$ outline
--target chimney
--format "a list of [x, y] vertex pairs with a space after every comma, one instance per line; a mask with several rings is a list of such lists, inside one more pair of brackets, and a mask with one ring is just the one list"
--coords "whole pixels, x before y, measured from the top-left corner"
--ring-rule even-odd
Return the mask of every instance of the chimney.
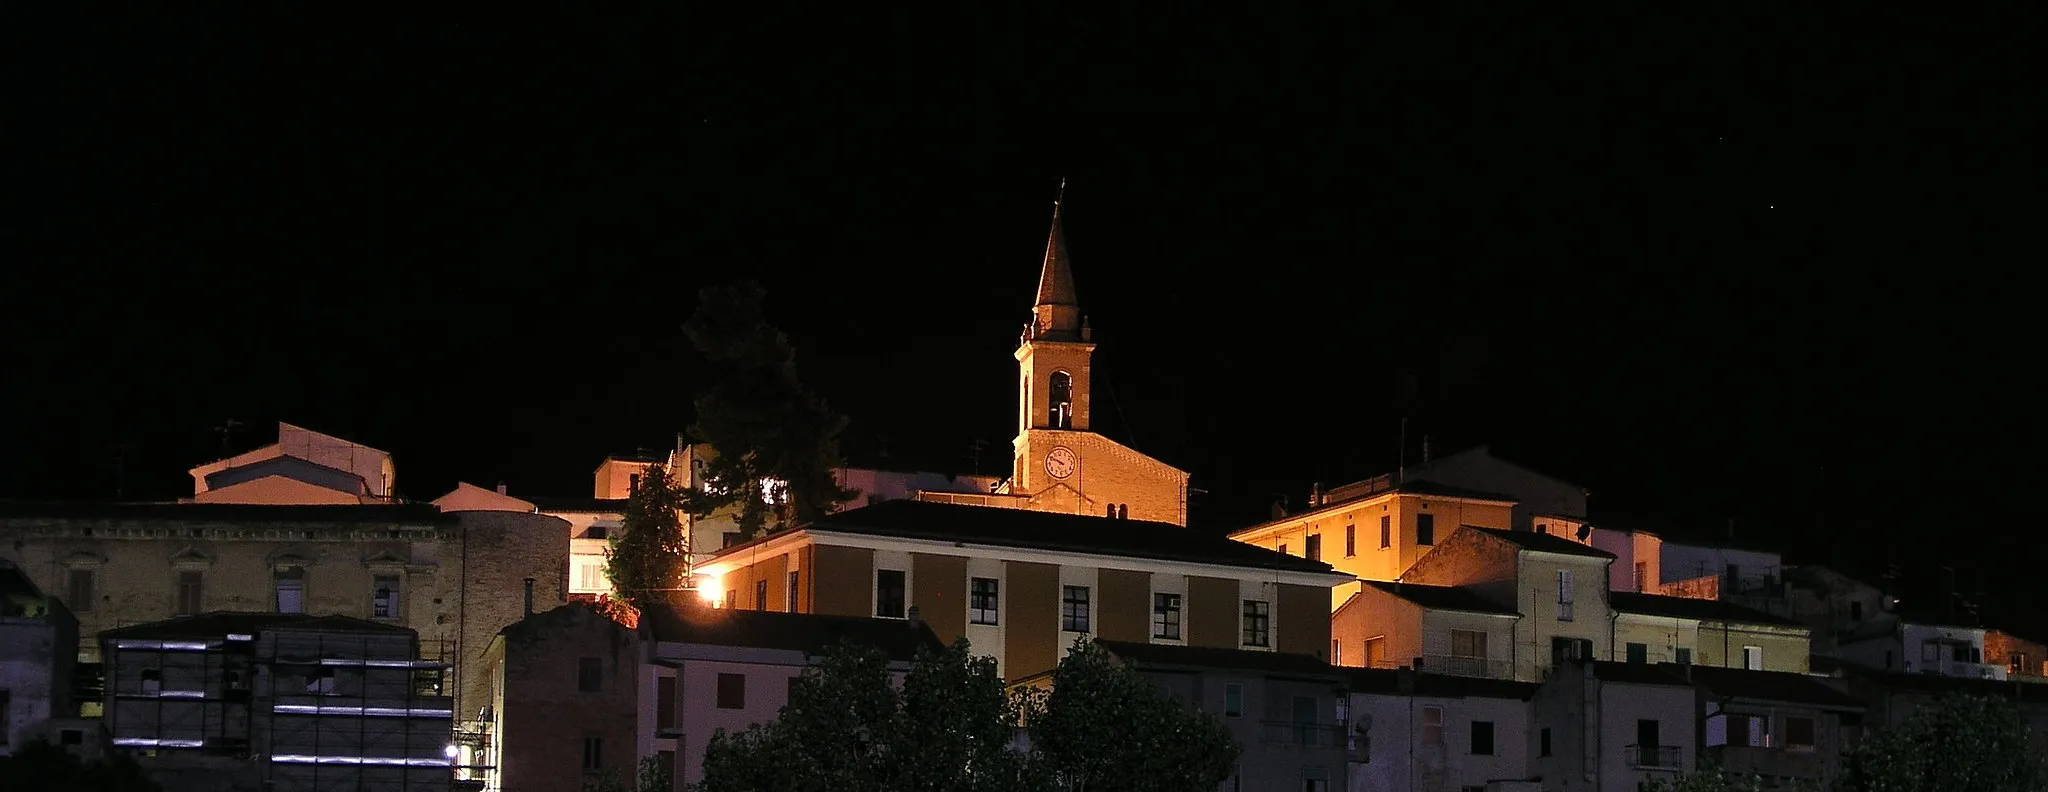
[[921, 625], [922, 622], [919, 610], [917, 606], [910, 606], [907, 611], [907, 620], [913, 627]]
[[507, 495], [508, 493], [507, 483], [501, 480], [496, 486], [496, 492], [501, 495]]
[[527, 577], [523, 579], [524, 587], [524, 597], [523, 612], [525, 616], [531, 616], [534, 612], [534, 590], [535, 578], [531, 577]]
[[1312, 483], [1308, 504], [1310, 508], [1316, 508], [1324, 505], [1324, 497], [1323, 486], [1320, 482]]

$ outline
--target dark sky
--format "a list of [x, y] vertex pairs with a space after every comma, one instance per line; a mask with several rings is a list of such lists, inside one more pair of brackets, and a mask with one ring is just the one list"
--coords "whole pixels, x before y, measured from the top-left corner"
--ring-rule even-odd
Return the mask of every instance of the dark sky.
[[1764, 2], [1680, 12], [1577, 8], [1410, 11], [1347, 3], [1313, 13], [1242, 4], [1231, 12], [1070, 12], [1038, 5], [1010, 17], [918, 14], [886, 8], [660, 17], [383, 14], [319, 17], [247, 9], [8, 13], [4, 113], [5, 428], [0, 497], [112, 498], [122, 457], [128, 497], [189, 494], [187, 467], [218, 456], [224, 418], [248, 424], [235, 446], [256, 445], [280, 418], [394, 451], [407, 493], [430, 499], [460, 479], [527, 492], [580, 493], [603, 453], [670, 444], [702, 379], [678, 328], [703, 283], [759, 278], [811, 384], [853, 419], [847, 445], [857, 459], [962, 470], [979, 438], [986, 470], [1002, 468], [1013, 427], [1013, 347], [1031, 297], [1055, 185], [1067, 177], [1067, 227], [1082, 300], [1099, 340], [1097, 421], [1110, 435], [1195, 473], [1197, 520], [1217, 527], [1258, 518], [1273, 498], [1382, 472], [1396, 464], [1402, 416], [1441, 453], [1477, 443], [1591, 486], [1596, 515], [1665, 526], [1737, 524], [1737, 538], [1835, 559], [1944, 559], [1990, 577], [2015, 555], [2040, 560], [2030, 493], [2038, 360], [2028, 273], [2041, 265], [2040, 98], [2026, 48], [1997, 19], [1861, 18]]

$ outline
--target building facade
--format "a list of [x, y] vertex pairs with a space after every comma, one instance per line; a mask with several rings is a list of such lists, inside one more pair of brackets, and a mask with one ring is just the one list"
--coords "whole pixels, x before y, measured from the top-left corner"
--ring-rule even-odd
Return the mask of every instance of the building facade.
[[1489, 447], [1483, 445], [1439, 457], [1424, 456], [1420, 462], [1395, 475], [1402, 480], [1428, 480], [1452, 487], [1481, 492], [1498, 493], [1514, 503], [1511, 525], [1485, 527], [1508, 527], [1518, 530], [1531, 530], [1537, 515], [1551, 515], [1582, 520], [1586, 518], [1589, 492], [1582, 486], [1494, 455]]
[[9, 756], [16, 747], [46, 733], [51, 722], [73, 719], [80, 713], [73, 701], [73, 677], [79, 624], [60, 600], [44, 594], [26, 575], [9, 563], [0, 560], [0, 757]]
[[1353, 792], [1463, 792], [1477, 788], [1495, 792], [1536, 792], [1542, 788], [1532, 769], [1532, 759], [1552, 749], [1551, 737], [1532, 728], [1532, 700], [1539, 688], [1537, 684], [1403, 670], [1361, 669], [1347, 673], [1349, 789]]
[[1329, 650], [1328, 588], [1347, 580], [1323, 564], [1181, 529], [1173, 524], [917, 501], [893, 501], [838, 513], [808, 525], [731, 547], [698, 562], [701, 594], [724, 607], [901, 619], [915, 606], [941, 641], [969, 638], [976, 653], [994, 656], [1006, 678], [1015, 679], [1051, 669], [1076, 638], [1088, 635], [1112, 640], [1296, 653], [1324, 657]]
[[1613, 638], [1607, 569], [1614, 559], [1612, 554], [1567, 540], [1530, 531], [1461, 528], [1409, 569], [1400, 582], [1460, 588], [1521, 616], [1512, 622], [1511, 652], [1516, 680], [1541, 681], [1558, 662], [1569, 659], [1591, 659], [1611, 655]]
[[484, 650], [484, 664], [491, 687], [487, 726], [479, 731], [483, 739], [465, 749], [457, 779], [479, 783], [492, 792], [549, 792], [581, 789], [608, 776], [629, 786], [636, 775], [640, 738], [639, 710], [642, 697], [643, 649], [635, 629], [612, 619], [585, 602], [573, 602], [508, 625]]
[[1672, 779], [1697, 767], [1700, 735], [1696, 689], [1682, 679], [1662, 672], [1657, 666], [1570, 660], [1562, 663], [1534, 696], [1532, 723], [1539, 740], [1532, 766], [1549, 792], [1638, 792], [1646, 782]]
[[1797, 622], [1727, 602], [1614, 591], [1610, 601], [1615, 614], [1614, 654], [1606, 658], [1613, 661], [1659, 663], [1802, 673], [1810, 671], [1811, 629]]
[[1512, 607], [1461, 588], [1396, 582], [1366, 581], [1362, 590], [1332, 615], [1332, 664], [1371, 669], [1404, 668], [1465, 677], [1512, 679], [1517, 675], [1517, 623], [1524, 617]]
[[[1505, 529], [1512, 523], [1513, 501], [1501, 496], [1449, 487], [1429, 481], [1411, 480], [1398, 484], [1385, 477], [1311, 495], [1309, 510], [1231, 533], [1234, 540], [1328, 564], [1336, 570], [1366, 581], [1388, 581], [1398, 579], [1428, 552], [1462, 526]], [[1342, 605], [1357, 588], [1343, 587], [1333, 590], [1332, 612]]]

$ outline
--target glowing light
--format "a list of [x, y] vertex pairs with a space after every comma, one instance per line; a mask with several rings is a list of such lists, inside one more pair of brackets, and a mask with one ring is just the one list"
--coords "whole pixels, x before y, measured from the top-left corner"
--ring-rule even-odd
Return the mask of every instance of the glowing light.
[[459, 752], [458, 746], [453, 744], [449, 744], [444, 747], [444, 756], [450, 759], [454, 759], [458, 756]]
[[699, 580], [696, 590], [699, 596], [708, 604], [715, 608], [721, 605], [720, 579], [716, 577], [705, 577]]

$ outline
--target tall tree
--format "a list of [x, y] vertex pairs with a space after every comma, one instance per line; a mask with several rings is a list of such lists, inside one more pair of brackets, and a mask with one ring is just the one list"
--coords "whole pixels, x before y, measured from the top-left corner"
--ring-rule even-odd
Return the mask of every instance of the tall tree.
[[679, 518], [685, 495], [671, 478], [665, 464], [651, 465], [642, 473], [637, 486], [628, 497], [620, 529], [612, 533], [608, 541], [606, 573], [618, 597], [637, 608], [667, 598], [669, 592], [685, 588], [688, 580], [687, 543]]
[[1859, 742], [1850, 756], [1844, 779], [1836, 788], [1842, 792], [2018, 792], [2042, 789], [2048, 775], [2044, 775], [2041, 756], [2029, 747], [2029, 729], [2014, 703], [2004, 699], [1953, 693], [1919, 708], [1902, 725], [1878, 731]]
[[1229, 777], [1240, 749], [1219, 720], [1171, 698], [1128, 668], [1116, 663], [1105, 650], [1085, 639], [1079, 639], [1053, 672], [1051, 691], [1025, 707], [1033, 745], [1043, 766], [1057, 776], [1064, 788], [1075, 790], [1141, 789], [1182, 792], [1213, 789]]
[[713, 367], [711, 385], [696, 398], [692, 435], [717, 451], [704, 473], [713, 485], [706, 490], [689, 490], [685, 508], [698, 519], [730, 506], [737, 506], [736, 523], [745, 538], [828, 514], [853, 495], [838, 484], [834, 471], [843, 465], [838, 442], [847, 422], [818, 395], [804, 387], [797, 375], [795, 351], [784, 334], [767, 321], [763, 310], [764, 289], [750, 282], [702, 289], [698, 307], [683, 330]]

